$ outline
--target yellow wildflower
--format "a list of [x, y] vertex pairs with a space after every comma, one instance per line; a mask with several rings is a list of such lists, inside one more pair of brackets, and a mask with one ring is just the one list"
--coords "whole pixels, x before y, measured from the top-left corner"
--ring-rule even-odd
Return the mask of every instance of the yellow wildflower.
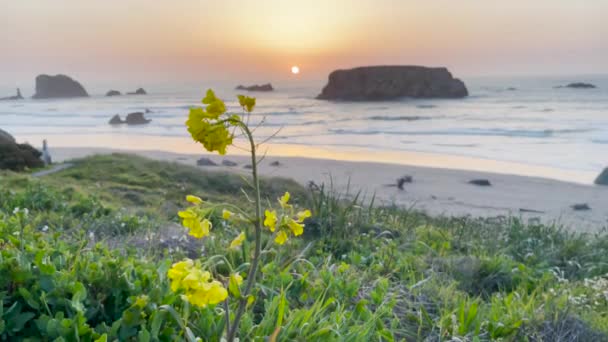
[[234, 240], [230, 243], [230, 247], [228, 248], [234, 249], [240, 247], [244, 241], [246, 236], [244, 232], [241, 232], [237, 237], [233, 239]]
[[204, 307], [208, 305], [214, 305], [226, 299], [228, 292], [219, 281], [212, 280], [211, 273], [203, 270], [194, 265], [193, 261], [189, 259], [173, 264], [168, 273], [168, 278], [171, 279], [171, 290], [176, 292], [180, 289], [184, 291], [183, 298], [187, 300], [192, 304], [200, 307]]
[[190, 227], [189, 235], [199, 239], [209, 235], [212, 225], [211, 221], [210, 221], [206, 218], [201, 221], [196, 220], [196, 224]]
[[290, 198], [290, 194], [289, 192], [285, 192], [285, 193], [278, 201], [282, 208], [290, 208], [292, 207], [288, 202]]
[[302, 234], [303, 232], [304, 225], [295, 221], [296, 220], [290, 219], [289, 220], [287, 224], [288, 226], [291, 230], [294, 235], [294, 236], [298, 236]]
[[302, 222], [307, 218], [308, 218], [312, 215], [311, 214], [310, 210], [305, 210], [297, 213], [297, 217], [298, 217], [297, 221], [301, 223]]
[[186, 293], [185, 298], [193, 305], [200, 307], [205, 307], [208, 305], [214, 305], [219, 303], [223, 301], [227, 298], [228, 294], [227, 290], [223, 286], [220, 282], [214, 280], [211, 282], [206, 284], [204, 289], [195, 290]]
[[206, 93], [206, 94], [205, 98], [202, 99], [202, 103], [205, 104], [210, 104], [218, 100], [218, 99], [212, 89], [208, 89]]
[[186, 198], [187, 201], [194, 204], [199, 204], [203, 203], [203, 200], [199, 197], [192, 195], [187, 195]]
[[173, 264], [171, 268], [169, 269], [168, 273], [168, 277], [171, 281], [171, 289], [175, 292], [182, 286], [181, 283], [183, 279], [188, 274], [189, 270], [193, 267], [194, 263], [191, 259], [184, 259], [184, 260]]
[[239, 273], [235, 273], [231, 275], [231, 279], [232, 277], [236, 283], [236, 284], [240, 286], [243, 282], [243, 278]]
[[283, 245], [288, 239], [288, 237], [285, 231], [281, 230], [281, 232], [280, 230], [275, 238], [275, 242], [280, 245]]
[[268, 227], [271, 232], [275, 232], [277, 220], [276, 211], [271, 211], [267, 209], [265, 211], [265, 215], [264, 226]]
[[242, 95], [238, 95], [239, 104], [248, 112], [252, 112], [254, 107], [256, 103], [256, 98], [246, 96]]
[[229, 220], [234, 214], [231, 212], [225, 209], [223, 209], [222, 214], [222, 218], [225, 220]]

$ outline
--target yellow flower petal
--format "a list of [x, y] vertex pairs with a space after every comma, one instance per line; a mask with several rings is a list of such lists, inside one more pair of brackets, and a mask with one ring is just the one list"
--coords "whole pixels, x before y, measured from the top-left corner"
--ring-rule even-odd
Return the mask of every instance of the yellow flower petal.
[[187, 201], [194, 204], [199, 204], [203, 203], [203, 200], [199, 197], [192, 195], [187, 195], [186, 198]]
[[288, 223], [288, 225], [294, 235], [297, 236], [301, 235], [303, 233], [303, 229], [304, 225], [295, 221], [296, 220], [290, 219]]
[[301, 223], [302, 222], [307, 218], [311, 217], [311, 214], [310, 210], [305, 210], [297, 213], [298, 221], [299, 222]]
[[222, 213], [222, 217], [224, 220], [228, 220], [232, 217], [233, 213], [225, 209], [223, 209]]
[[199, 239], [209, 235], [210, 230], [212, 227], [212, 222], [207, 219], [203, 219], [202, 221], [196, 220], [195, 219], [194, 223], [189, 232], [189, 235]]
[[240, 247], [244, 241], [246, 236], [244, 232], [241, 232], [230, 244], [229, 248], [234, 249]]
[[235, 283], [240, 286], [243, 282], [243, 278], [239, 273], [235, 273], [230, 276], [237, 282]]
[[288, 239], [288, 237], [285, 231], [281, 230], [281, 232], [280, 230], [275, 238], [275, 242], [280, 245], [283, 245]]
[[282, 208], [291, 208], [291, 206], [288, 202], [290, 198], [290, 194], [289, 192], [285, 192], [285, 193], [279, 200], [279, 204], [280, 204]]
[[271, 211], [267, 209], [265, 211], [265, 218], [264, 223], [263, 221], [264, 226], [268, 227], [271, 232], [275, 232], [277, 220], [276, 211]]
[[255, 107], [256, 102], [256, 98], [246, 96], [242, 95], [238, 95], [239, 104], [248, 112], [252, 112], [254, 107]]

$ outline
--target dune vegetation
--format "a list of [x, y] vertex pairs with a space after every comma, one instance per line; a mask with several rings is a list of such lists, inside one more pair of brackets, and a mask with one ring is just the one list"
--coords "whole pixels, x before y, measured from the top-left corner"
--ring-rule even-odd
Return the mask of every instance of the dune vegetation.
[[[11, 172], [0, 173], [0, 340], [93, 341], [135, 340], [140, 341], [250, 341], [441, 341], [445, 340], [476, 341], [608, 341], [608, 235], [604, 231], [590, 236], [560, 227], [523, 222], [515, 218], [432, 217], [406, 208], [374, 205], [374, 200], [353, 194], [340, 194], [321, 184], [305, 188], [290, 180], [258, 178], [203, 171], [197, 168], [117, 154], [75, 160], [73, 167], [39, 178]], [[189, 120], [201, 119], [202, 127], [188, 125], [195, 140], [199, 128], [219, 138], [201, 142], [207, 149], [221, 152], [231, 141], [229, 128], [240, 125], [233, 115], [222, 118], [226, 110], [209, 94], [204, 111], [192, 110]], [[249, 98], [241, 98], [246, 113], [254, 107]], [[221, 125], [228, 131], [215, 131]]]

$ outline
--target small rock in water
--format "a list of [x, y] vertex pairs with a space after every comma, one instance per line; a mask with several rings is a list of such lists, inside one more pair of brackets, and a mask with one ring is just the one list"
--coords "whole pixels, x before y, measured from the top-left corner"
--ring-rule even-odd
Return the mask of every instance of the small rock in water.
[[246, 164], [248, 165], [244, 165], [243, 168], [248, 169], [252, 169], [253, 168], [251, 164]]
[[409, 175], [406, 175], [398, 179], [397, 180], [397, 186], [399, 189], [400, 190], [404, 190], [404, 184], [407, 183], [412, 183], [413, 181], [413, 177]]
[[108, 97], [115, 96], [119, 96], [121, 95], [120, 91], [114, 90], [109, 90], [106, 94], [105, 96]]
[[127, 95], [147, 95], [147, 93], [143, 88], [139, 88], [134, 92], [128, 92]]
[[217, 166], [217, 163], [213, 162], [211, 159], [202, 157], [198, 160], [197, 161], [197, 165], [200, 166]]
[[581, 203], [579, 204], [575, 204], [571, 206], [572, 209], [576, 211], [584, 211], [591, 210], [591, 207], [586, 203]]
[[238, 165], [237, 163], [226, 159], [225, 158], [222, 162], [223, 167], [224, 166], [233, 167]]
[[127, 114], [125, 121], [128, 125], [133, 125], [146, 124], [150, 122], [151, 120], [144, 117], [144, 113], [140, 112], [133, 112], [135, 113], [131, 113]]
[[120, 115], [117, 114], [113, 116], [109, 122], [110, 125], [115, 125], [124, 123], [120, 116]]
[[269, 164], [272, 166], [277, 167], [281, 165], [282, 164], [278, 161], [275, 161]]
[[490, 186], [492, 185], [489, 180], [485, 179], [475, 179], [468, 182], [468, 183], [473, 185], [482, 186]]

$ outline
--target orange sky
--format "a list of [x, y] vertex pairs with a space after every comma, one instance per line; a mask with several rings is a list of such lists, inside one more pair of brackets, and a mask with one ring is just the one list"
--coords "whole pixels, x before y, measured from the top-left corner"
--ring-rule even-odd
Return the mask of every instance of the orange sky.
[[596, 0], [424, 0], [417, 1], [399, 0], [250, 0], [184, 0], [162, 1], [138, 0], [0, 0], [0, 74], [29, 77], [41, 72], [56, 73], [118, 74], [153, 77], [171, 76], [188, 78], [205, 77], [219, 79], [279, 79], [291, 77], [289, 67], [297, 63], [303, 69], [299, 77], [319, 79], [335, 68], [371, 64], [414, 64], [449, 67], [457, 75], [608, 73], [608, 1]]

